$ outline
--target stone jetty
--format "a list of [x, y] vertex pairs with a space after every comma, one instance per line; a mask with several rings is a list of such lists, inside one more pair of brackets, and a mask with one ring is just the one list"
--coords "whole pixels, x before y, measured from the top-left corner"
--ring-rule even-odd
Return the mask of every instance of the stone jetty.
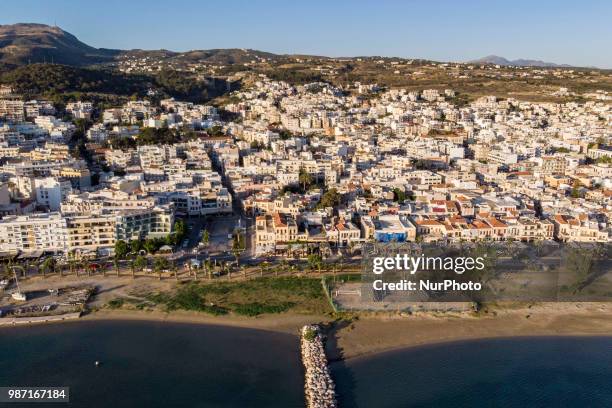
[[301, 351], [302, 359], [305, 369], [305, 392], [307, 408], [336, 408], [337, 404], [335, 390], [335, 386], [330, 374], [323, 344], [322, 336], [320, 332], [320, 328], [316, 325], [307, 325], [302, 328], [301, 339]]

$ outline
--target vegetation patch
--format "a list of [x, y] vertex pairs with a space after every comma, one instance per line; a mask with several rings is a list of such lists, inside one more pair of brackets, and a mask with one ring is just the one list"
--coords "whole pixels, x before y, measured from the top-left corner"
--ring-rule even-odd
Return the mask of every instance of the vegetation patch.
[[286, 311], [296, 305], [292, 302], [284, 302], [277, 304], [268, 304], [257, 302], [252, 303], [244, 304], [234, 304], [232, 309], [234, 313], [242, 315], [251, 316], [255, 316], [263, 314], [270, 314], [281, 313]]
[[179, 284], [174, 292], [163, 292], [149, 293], [144, 296], [148, 301], [168, 311], [182, 310], [203, 312], [214, 315], [221, 315], [230, 313], [247, 316], [257, 316], [263, 314], [275, 314], [290, 311], [301, 313], [327, 313], [332, 311], [326, 299], [320, 283], [320, 279], [300, 277], [268, 277], [239, 282], [231, 282], [203, 283], [192, 282]]

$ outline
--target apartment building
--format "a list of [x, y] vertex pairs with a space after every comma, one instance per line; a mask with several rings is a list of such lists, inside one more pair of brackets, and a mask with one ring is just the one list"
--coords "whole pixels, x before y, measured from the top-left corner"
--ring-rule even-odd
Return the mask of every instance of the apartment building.
[[598, 223], [594, 221], [591, 221], [585, 216], [574, 217], [565, 215], [555, 215], [552, 220], [554, 227], [555, 237], [562, 242], [567, 242], [571, 241], [576, 242], [609, 242], [610, 238], [609, 231], [600, 229]]
[[67, 250], [81, 253], [101, 251], [112, 252], [116, 240], [115, 227], [115, 217], [112, 215], [96, 215], [92, 216], [74, 216], [66, 217], [67, 237]]
[[67, 224], [65, 219], [58, 213], [44, 213], [42, 214], [33, 214], [21, 216], [8, 216], [0, 220], [0, 251], [13, 253], [20, 252], [46, 251], [53, 252], [64, 252], [67, 248]]
[[174, 223], [174, 213], [171, 206], [157, 206], [150, 209], [143, 209], [125, 210], [115, 214], [115, 239], [120, 240], [127, 241], [158, 237], [165, 237], [171, 233]]

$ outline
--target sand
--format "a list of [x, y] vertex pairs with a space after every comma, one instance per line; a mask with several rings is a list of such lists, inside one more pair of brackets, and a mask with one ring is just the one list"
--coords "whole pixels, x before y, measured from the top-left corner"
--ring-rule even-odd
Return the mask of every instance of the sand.
[[329, 340], [332, 344], [328, 347], [329, 359], [347, 359], [383, 351], [414, 346], [462, 340], [501, 337], [526, 336], [560, 336], [564, 335], [581, 336], [591, 336], [595, 335], [612, 336], [612, 304], [562, 304], [556, 303], [525, 307], [481, 315], [462, 315], [437, 317], [430, 315], [362, 316], [358, 320], [332, 331]]
[[305, 325], [315, 322], [331, 322], [329, 317], [314, 315], [306, 315], [287, 313], [276, 315], [264, 315], [256, 317], [234, 316], [236, 315], [212, 316], [202, 313], [194, 312], [174, 311], [170, 313], [155, 311], [137, 311], [115, 310], [102, 309], [83, 316], [81, 320], [87, 321], [98, 320], [135, 320], [158, 321], [214, 325], [228, 326], [248, 328], [294, 334], [298, 336], [301, 328]]
[[612, 304], [600, 303], [554, 303], [493, 310], [486, 314], [427, 314], [403, 315], [395, 313], [363, 314], [349, 323], [343, 322], [332, 323], [334, 318], [327, 315], [307, 315], [288, 313], [255, 317], [235, 316], [211, 316], [203, 313], [174, 311], [170, 314], [159, 311], [138, 311], [107, 309], [102, 306], [115, 297], [127, 297], [131, 294], [156, 290], [169, 290], [176, 283], [172, 280], [139, 279], [133, 280], [129, 277], [114, 278], [86, 277], [64, 277], [60, 279], [51, 277], [45, 279], [34, 279], [23, 283], [27, 290], [33, 290], [79, 283], [96, 285], [99, 291], [91, 305], [95, 311], [79, 319], [88, 321], [117, 319], [162, 321], [235, 326], [288, 333], [298, 335], [302, 326], [315, 323], [330, 324], [327, 349], [329, 359], [350, 358], [393, 349], [443, 342], [482, 338], [525, 336], [568, 335], [612, 335]]
[[231, 316], [210, 316], [195, 312], [175, 312], [169, 313], [114, 310], [101, 310], [85, 316], [83, 320], [107, 320], [111, 319], [144, 320], [223, 325], [298, 334], [301, 327], [306, 324], [316, 323], [329, 324], [327, 354], [330, 360], [346, 359], [394, 349], [430, 344], [473, 339], [522, 336], [612, 336], [612, 305], [599, 303], [565, 304], [554, 303], [494, 311], [484, 314], [460, 314], [435, 316], [431, 314], [409, 315], [362, 315], [351, 321], [334, 321], [330, 316], [314, 315], [304, 315], [288, 313], [255, 317]]

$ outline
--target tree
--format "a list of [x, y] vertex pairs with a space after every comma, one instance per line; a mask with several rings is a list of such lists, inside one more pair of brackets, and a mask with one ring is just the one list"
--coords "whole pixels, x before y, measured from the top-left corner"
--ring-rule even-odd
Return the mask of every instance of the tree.
[[115, 255], [117, 258], [122, 259], [126, 256], [130, 249], [130, 248], [126, 242], [122, 240], [117, 240], [115, 244]]
[[141, 250], [143, 249], [143, 241], [139, 240], [132, 240], [130, 243], [130, 248], [131, 252], [133, 252], [137, 253]]
[[154, 259], [153, 265], [153, 269], [158, 273], [159, 279], [160, 281], [161, 279], [161, 274], [163, 270], [168, 269], [169, 265], [169, 263], [167, 259], [159, 256]]
[[135, 260], [134, 261], [134, 268], [139, 270], [143, 270], [147, 265], [147, 260], [145, 257], [141, 256], [137, 256]]
[[114, 257], [113, 262], [115, 269], [117, 277], [119, 277], [119, 259], [116, 255], [115, 258]]
[[151, 239], [147, 239], [144, 244], [143, 247], [147, 252], [147, 253], [152, 254], [156, 252], [158, 248], [157, 242], [155, 240]]
[[394, 201], [400, 203], [398, 204], [403, 204], [406, 199], [406, 192], [398, 188], [394, 188], [393, 191], [394, 197]]
[[187, 227], [184, 221], [179, 219], [175, 222], [174, 227], [174, 237], [173, 235], [174, 240], [173, 244], [176, 245], [178, 244], [186, 238], [187, 234]]
[[237, 231], [234, 235], [232, 246], [232, 252], [236, 259], [236, 263], [238, 267], [239, 265], [239, 259], [240, 255], [246, 248], [246, 244], [244, 234], [240, 233], [242, 232]]
[[210, 235], [208, 231], [208, 230], [204, 229], [201, 240], [200, 244], [205, 248], [209, 247]]
[[50, 257], [47, 257], [43, 262], [40, 267], [43, 273], [44, 277], [46, 273], [48, 271], [53, 271], [55, 267], [56, 262], [54, 258]]
[[313, 179], [311, 175], [302, 167], [300, 167], [299, 172], [299, 181], [302, 185], [303, 187], [303, 191], [306, 191], [307, 187], [308, 185], [308, 187], [313, 183]]
[[341, 196], [334, 187], [323, 194], [317, 206], [319, 208], [335, 207], [339, 205], [341, 201]]
[[212, 281], [212, 276], [213, 266], [211, 261], [210, 260], [206, 260], [204, 264], [210, 281], [211, 279]]
[[322, 264], [322, 259], [321, 255], [317, 254], [312, 254], [308, 256], [307, 260], [309, 265], [311, 269], [318, 269], [320, 273], [320, 271]]
[[574, 180], [574, 181], [572, 189], [570, 195], [573, 198], [579, 198], [581, 197], [581, 193], [580, 190], [581, 184], [579, 180], [578, 179]]

